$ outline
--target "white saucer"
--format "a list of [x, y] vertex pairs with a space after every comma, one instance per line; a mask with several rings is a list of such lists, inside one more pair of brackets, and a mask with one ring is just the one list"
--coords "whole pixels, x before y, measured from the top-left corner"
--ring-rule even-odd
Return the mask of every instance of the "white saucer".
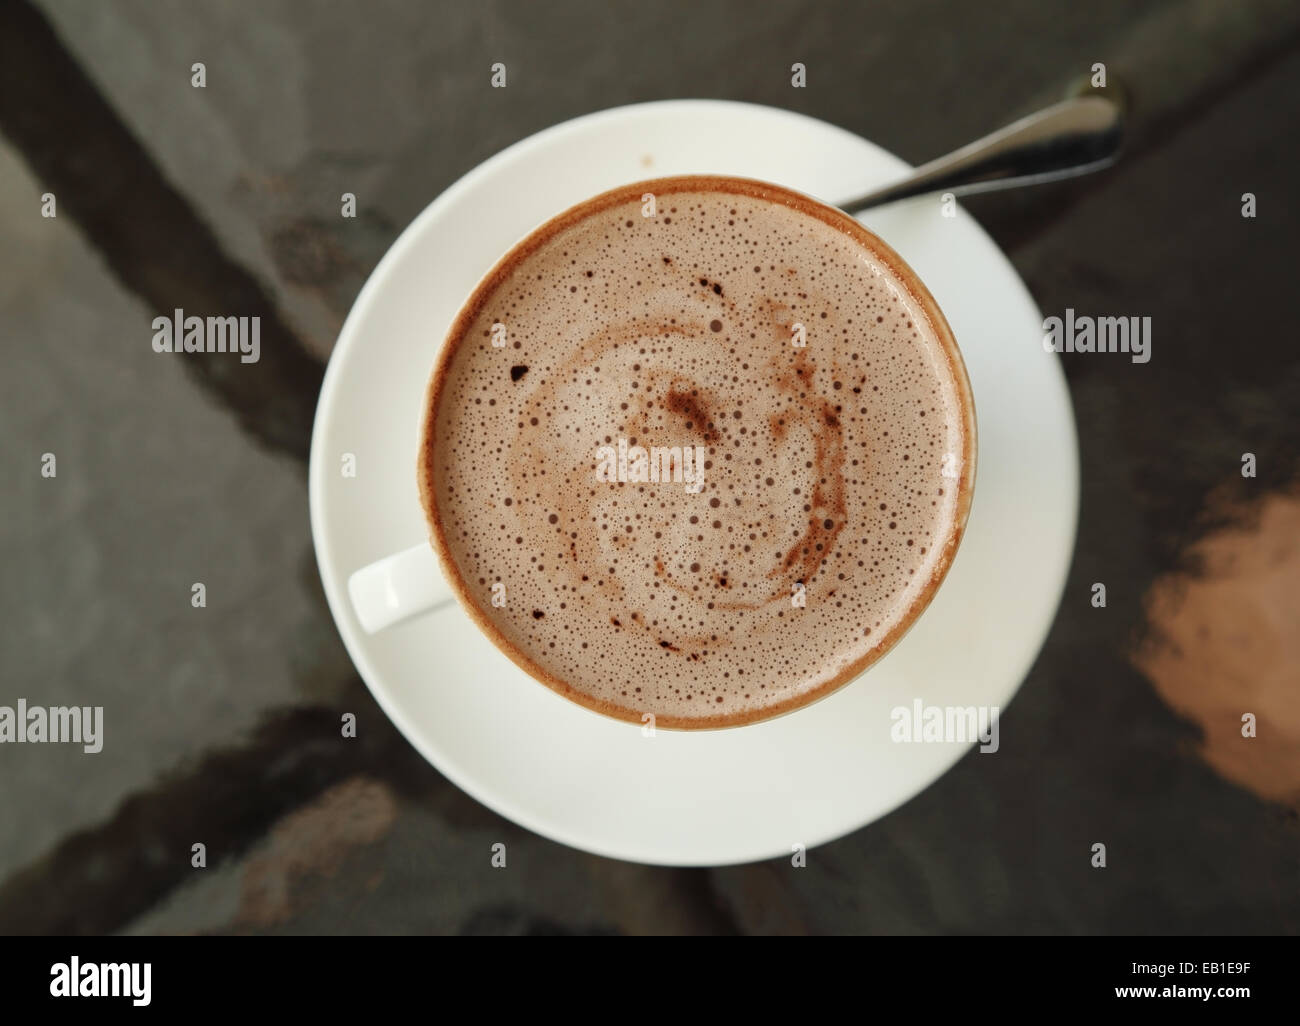
[[[426, 381], [447, 326], [478, 279], [508, 247], [547, 217], [614, 185], [673, 173], [726, 173], [773, 181], [834, 203], [905, 173], [902, 161], [840, 128], [783, 110], [719, 101], [671, 101], [614, 109], [573, 120], [522, 141], [471, 171], [424, 210], [387, 253], [358, 297], [332, 355], [319, 401], [309, 466], [312, 528], [326, 594], [346, 647], [379, 704], [413, 745], [454, 783], [497, 812], [549, 838], [598, 854], [663, 865], [715, 865], [770, 858], [835, 839], [886, 814], [932, 783], [970, 748], [962, 743], [894, 743], [890, 711], [920, 698], [926, 705], [1007, 706], [1045, 639], [1062, 593], [1075, 536], [1078, 492], [1077, 444], [1070, 401], [1058, 359], [1041, 348], [1042, 316], [1006, 258], [970, 216], [942, 217], [937, 196], [871, 212], [864, 220], [908, 261], [935, 294], [963, 350], [976, 401], [980, 453], [974, 504], [961, 550], [930, 608], [891, 653], [859, 679], [817, 704], [768, 722], [723, 731], [642, 733], [641, 727], [608, 719], [561, 698], [514, 667], [454, 605], [372, 636], [361, 631], [347, 597], [346, 580], [355, 569], [427, 537], [415, 482], [416, 445]], [[355, 454], [356, 478], [341, 474], [344, 453]]]

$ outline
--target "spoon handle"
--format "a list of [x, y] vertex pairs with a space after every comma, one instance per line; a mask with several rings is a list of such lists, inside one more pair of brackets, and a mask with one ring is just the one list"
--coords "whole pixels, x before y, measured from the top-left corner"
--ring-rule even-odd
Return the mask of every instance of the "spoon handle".
[[1112, 164], [1119, 153], [1124, 118], [1119, 105], [1099, 95], [1071, 99], [1039, 111], [920, 167], [900, 181], [837, 206], [851, 214], [916, 195], [944, 191], [959, 195], [1051, 181], [1089, 173]]

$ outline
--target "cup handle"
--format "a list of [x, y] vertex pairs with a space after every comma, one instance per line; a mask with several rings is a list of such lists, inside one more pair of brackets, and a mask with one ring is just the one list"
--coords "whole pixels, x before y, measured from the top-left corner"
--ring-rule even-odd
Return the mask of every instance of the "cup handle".
[[354, 572], [348, 580], [348, 590], [354, 610], [363, 629], [372, 634], [412, 617], [453, 602], [454, 596], [442, 573], [430, 544], [427, 541], [373, 563]]

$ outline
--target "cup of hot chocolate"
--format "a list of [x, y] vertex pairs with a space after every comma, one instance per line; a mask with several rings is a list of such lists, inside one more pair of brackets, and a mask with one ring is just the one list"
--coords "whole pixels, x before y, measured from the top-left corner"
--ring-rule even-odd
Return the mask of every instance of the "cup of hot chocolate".
[[857, 678], [896, 643], [927, 607], [954, 558], [970, 510], [977, 458], [974, 404], [959, 348], [936, 302], [912, 270], [884, 242], [840, 210], [778, 185], [727, 176], [687, 176], [634, 183], [582, 202], [535, 229], [500, 259], [468, 297], [435, 356], [422, 419], [416, 474], [430, 541], [356, 571], [348, 586], [360, 624], [372, 632], [455, 599], [500, 650], [538, 682], [582, 706], [622, 720], [680, 729], [734, 727], [798, 709]]

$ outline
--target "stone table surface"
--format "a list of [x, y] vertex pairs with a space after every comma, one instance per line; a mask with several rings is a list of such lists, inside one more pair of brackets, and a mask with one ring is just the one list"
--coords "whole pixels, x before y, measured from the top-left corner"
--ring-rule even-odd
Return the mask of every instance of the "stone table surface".
[[[0, 6], [0, 642], [0, 704], [103, 705], [113, 730], [97, 755], [74, 746], [0, 744], [0, 933], [1297, 933], [1300, 929], [1300, 364], [1293, 316], [1296, 170], [1300, 160], [1300, 6], [1278, 0], [1088, 3], [631, 3], [199, 2], [15, 0]], [[1131, 106], [1129, 146], [1120, 165], [1099, 175], [965, 203], [1011, 258], [1041, 308], [1152, 317], [1151, 362], [1063, 356], [1081, 437], [1082, 495], [1079, 536], [1063, 603], [1047, 642], [1004, 720], [998, 758], [966, 757], [929, 789], [877, 823], [812, 851], [803, 870], [786, 860], [717, 869], [662, 869], [590, 856], [535, 836], [478, 805], [427, 764], [389, 724], [352, 668], [324, 604], [308, 527], [304, 461], [324, 362], [362, 282], [405, 225], [446, 186], [487, 157], [532, 132], [595, 109], [668, 97], [730, 98], [789, 108], [841, 125], [916, 164], [1082, 87], [1098, 62]], [[233, 371], [228, 360], [161, 360], [149, 347], [153, 316], [174, 309], [262, 316], [262, 360]], [[339, 716], [357, 714], [358, 739], [339, 742]], [[338, 217], [342, 192], [358, 196], [356, 219]], [[490, 88], [494, 62], [508, 65], [508, 89]], [[488, 861], [498, 840], [511, 852], [505, 872]], [[791, 63], [807, 66], [807, 87], [791, 87]], [[191, 606], [192, 582], [207, 586], [206, 608]], [[192, 866], [193, 843], [206, 844], [206, 867]], [[1091, 865], [1096, 842], [1107, 846], [1106, 869]], [[1254, 714], [1256, 737], [1242, 737], [1242, 713]]]

